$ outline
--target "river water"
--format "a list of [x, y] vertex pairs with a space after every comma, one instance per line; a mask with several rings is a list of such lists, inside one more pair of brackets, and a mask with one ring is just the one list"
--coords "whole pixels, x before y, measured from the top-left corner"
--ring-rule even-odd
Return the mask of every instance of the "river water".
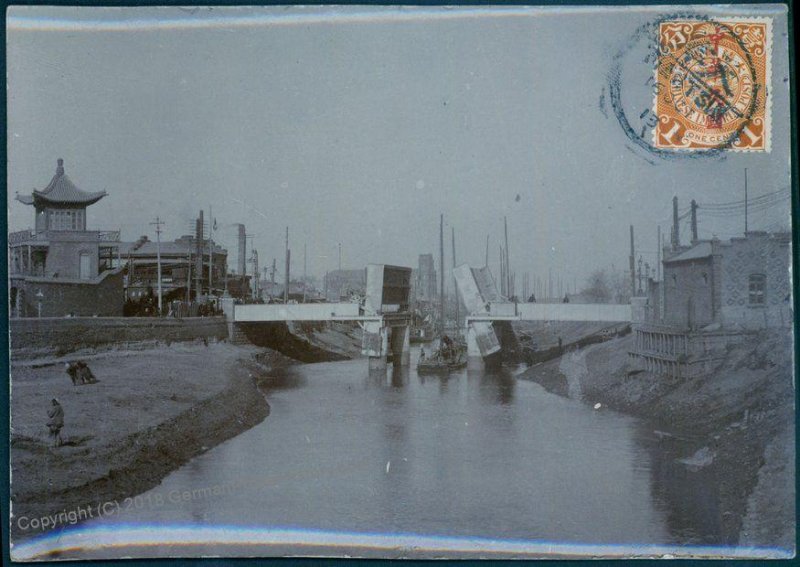
[[[160, 527], [226, 527], [227, 531], [283, 528], [286, 539], [266, 553], [309, 551], [308, 539], [334, 544], [311, 551], [329, 554], [361, 553], [351, 539], [337, 540], [345, 535], [406, 534], [470, 540], [567, 544], [663, 544], [718, 543], [713, 479], [693, 474], [677, 462], [681, 447], [666, 446], [656, 433], [632, 418], [548, 393], [537, 384], [516, 378], [513, 370], [455, 372], [446, 377], [419, 377], [412, 368], [370, 373], [364, 360], [294, 366], [276, 373], [262, 385], [271, 406], [271, 414], [262, 424], [200, 455], [164, 479], [161, 485], [88, 524], [106, 534], [149, 525], [153, 542]], [[223, 551], [209, 543], [204, 553], [258, 554], [238, 540]], [[138, 554], [124, 547], [76, 556], [102, 557]], [[163, 545], [148, 554], [186, 554], [186, 550]]]

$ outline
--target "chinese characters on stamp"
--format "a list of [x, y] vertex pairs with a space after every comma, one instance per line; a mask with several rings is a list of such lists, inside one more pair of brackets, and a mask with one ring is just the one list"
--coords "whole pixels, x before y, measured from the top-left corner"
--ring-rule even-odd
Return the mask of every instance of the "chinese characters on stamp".
[[718, 21], [668, 21], [660, 23], [658, 33], [658, 57], [654, 109], [657, 120], [653, 133], [655, 147], [665, 149], [700, 150], [719, 148], [742, 151], [770, 151], [769, 83], [770, 79], [770, 21], [765, 18]]

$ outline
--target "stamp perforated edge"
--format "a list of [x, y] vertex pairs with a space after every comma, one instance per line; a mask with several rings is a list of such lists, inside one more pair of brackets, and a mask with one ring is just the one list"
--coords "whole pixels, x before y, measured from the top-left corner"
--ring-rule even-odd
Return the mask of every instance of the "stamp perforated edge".
[[[765, 73], [764, 124], [765, 141], [764, 148], [737, 148], [733, 145], [719, 148], [666, 148], [658, 145], [658, 126], [653, 127], [652, 138], [653, 147], [674, 152], [702, 152], [711, 149], [721, 149], [728, 151], [743, 153], [770, 153], [772, 132], [771, 128], [772, 114], [772, 69], [773, 17], [767, 16], [755, 16], [753, 17], [729, 17], [709, 18], [709, 21], [718, 21], [726, 23], [765, 23]], [[658, 91], [653, 94], [652, 113], [658, 118]], [[658, 85], [658, 74], [659, 66], [657, 57], [657, 63], [654, 69], [654, 82]], [[675, 19], [668, 22], [695, 21], [688, 19]], [[657, 31], [658, 35], [660, 29], [660, 25], [667, 22], [661, 22]], [[658, 36], [655, 42], [658, 47]]]

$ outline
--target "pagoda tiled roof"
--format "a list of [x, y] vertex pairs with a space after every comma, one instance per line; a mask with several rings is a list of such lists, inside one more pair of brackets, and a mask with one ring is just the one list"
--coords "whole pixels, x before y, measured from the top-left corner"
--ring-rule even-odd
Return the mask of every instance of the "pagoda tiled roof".
[[57, 171], [47, 186], [41, 190], [34, 189], [31, 195], [17, 195], [17, 200], [28, 205], [33, 205], [39, 203], [78, 205], [88, 206], [98, 201], [103, 197], [107, 195], [106, 191], [88, 192], [77, 187], [65, 173], [62, 159], [58, 159]]

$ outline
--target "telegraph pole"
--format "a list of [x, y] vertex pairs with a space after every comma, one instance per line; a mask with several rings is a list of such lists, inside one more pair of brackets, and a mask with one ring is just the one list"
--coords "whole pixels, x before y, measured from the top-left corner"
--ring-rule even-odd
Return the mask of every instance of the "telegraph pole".
[[274, 297], [275, 291], [275, 286], [276, 264], [276, 260], [277, 259], [273, 258], [271, 273], [271, 297]]
[[307, 297], [306, 293], [307, 279], [307, 243], [304, 243], [304, 249], [303, 280], [303, 303], [305, 303]]
[[635, 263], [634, 236], [634, 229], [633, 225], [630, 225], [630, 247], [629, 262], [629, 266], [631, 277], [631, 297], [636, 296], [636, 286]]
[[196, 231], [196, 240], [197, 240], [195, 248], [197, 255], [195, 259], [195, 276], [196, 280], [195, 284], [196, 292], [196, 296], [199, 301], [199, 296], [202, 295], [202, 284], [203, 262], [202, 256], [204, 247], [203, 245], [204, 227], [203, 210], [201, 209], [197, 220]]
[[694, 198], [691, 202], [691, 222], [692, 240], [692, 244], [695, 244], [698, 240], [697, 210], [698, 206]]
[[162, 313], [162, 285], [161, 266], [160, 243], [161, 226], [164, 224], [157, 215], [156, 220], [148, 224], [156, 226], [157, 242], [157, 282], [158, 304], [159, 317]]
[[[455, 278], [455, 272], [453, 272], [454, 289], [455, 307], [455, 311], [456, 329], [460, 329], [459, 324], [459, 296], [458, 291], [457, 282]], [[456, 253], [455, 238], [454, 227], [451, 226], [452, 252], [452, 260], [454, 270], [456, 267]]]
[[505, 262], [506, 284], [506, 291], [507, 295], [511, 295], [511, 289], [510, 268], [510, 258], [508, 241], [507, 218], [508, 217], [504, 216], [504, 228], [505, 250]]
[[444, 336], [445, 328], [445, 309], [444, 305], [445, 301], [445, 290], [444, 283], [445, 279], [444, 272], [444, 248], [443, 225], [443, 214], [440, 214], [440, 310], [441, 332]]
[[745, 237], [748, 231], [748, 185], [747, 172], [747, 168], [744, 168], [744, 178], [745, 184], [744, 182], [745, 202]]
[[209, 287], [209, 297], [212, 293], [212, 278], [213, 256], [213, 245], [212, 232], [214, 229], [214, 223], [212, 215], [212, 208], [209, 204], [209, 263], [208, 267]]
[[656, 280], [659, 281], [661, 280], [661, 262], [662, 246], [661, 229], [660, 224], [657, 228], [657, 265]]
[[290, 260], [289, 237], [289, 228], [287, 225], [286, 229], [285, 246], [285, 279], [284, 300], [284, 304], [288, 304], [289, 295], [290, 275]]

